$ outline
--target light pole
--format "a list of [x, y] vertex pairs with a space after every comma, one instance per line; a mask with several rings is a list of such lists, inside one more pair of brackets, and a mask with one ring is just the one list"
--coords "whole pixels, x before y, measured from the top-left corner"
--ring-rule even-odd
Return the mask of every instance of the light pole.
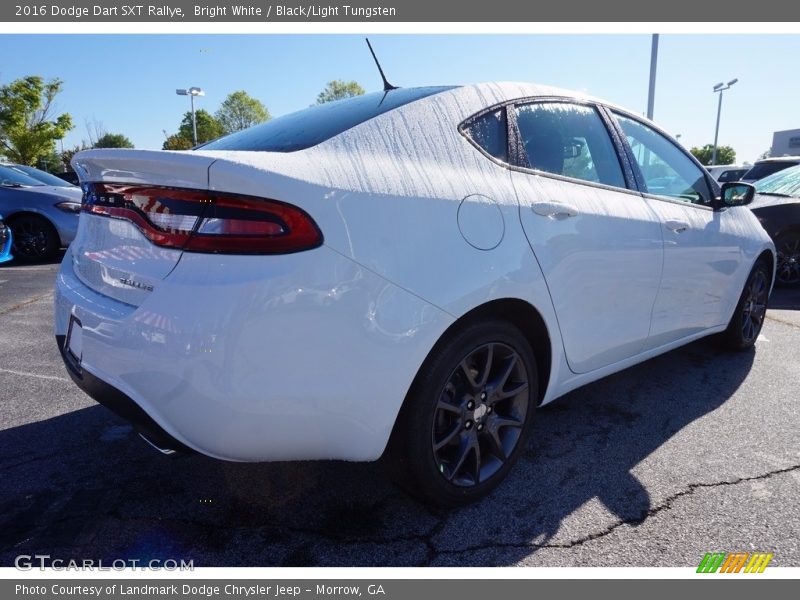
[[723, 92], [731, 87], [738, 82], [738, 78], [734, 78], [725, 84], [721, 82], [715, 85], [713, 88], [714, 93], [719, 93], [718, 111], [717, 115], [715, 133], [714, 143], [711, 162], [711, 166], [716, 165], [718, 138]]
[[654, 103], [655, 95], [656, 77], [659, 35], [660, 34], [653, 34], [651, 42], [651, 54], [650, 73], [648, 95], [647, 118], [652, 120], [654, 113]]
[[190, 95], [193, 136], [193, 145], [196, 146], [198, 142], [197, 139], [197, 131], [194, 104], [194, 96], [205, 96], [205, 91], [198, 87], [191, 87], [184, 89], [176, 89], [176, 95]]

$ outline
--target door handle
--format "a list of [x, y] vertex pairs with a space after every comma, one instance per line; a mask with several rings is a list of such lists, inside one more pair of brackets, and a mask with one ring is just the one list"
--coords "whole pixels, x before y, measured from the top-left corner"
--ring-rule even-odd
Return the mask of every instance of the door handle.
[[532, 207], [533, 211], [539, 215], [556, 219], [565, 219], [565, 218], [577, 216], [578, 212], [577, 209], [570, 205], [558, 202], [533, 202]]
[[681, 233], [685, 231], [689, 228], [689, 224], [685, 222], [681, 221], [673, 220], [669, 220], [665, 222], [665, 226], [670, 230], [676, 233]]

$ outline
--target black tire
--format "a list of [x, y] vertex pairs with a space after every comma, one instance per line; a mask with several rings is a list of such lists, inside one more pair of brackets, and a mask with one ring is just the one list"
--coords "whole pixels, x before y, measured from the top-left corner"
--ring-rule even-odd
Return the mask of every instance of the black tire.
[[748, 278], [727, 329], [720, 335], [719, 340], [725, 348], [735, 351], [744, 351], [753, 347], [760, 332], [766, 315], [768, 300], [770, 281], [772, 274], [765, 259], [759, 259], [755, 264]]
[[775, 284], [784, 287], [795, 287], [800, 285], [800, 232], [792, 232], [780, 236], [775, 242], [777, 254], [777, 262], [775, 278]]
[[17, 259], [28, 262], [42, 262], [53, 259], [60, 247], [60, 242], [57, 232], [50, 222], [41, 216], [25, 214], [18, 216], [7, 222], [12, 231], [13, 239], [12, 253]]
[[517, 328], [505, 321], [492, 319], [467, 325], [441, 341], [422, 367], [410, 389], [392, 434], [386, 457], [399, 484], [422, 501], [444, 507], [458, 506], [476, 501], [490, 493], [506, 476], [528, 442], [538, 398], [538, 376], [534, 353], [528, 341]]

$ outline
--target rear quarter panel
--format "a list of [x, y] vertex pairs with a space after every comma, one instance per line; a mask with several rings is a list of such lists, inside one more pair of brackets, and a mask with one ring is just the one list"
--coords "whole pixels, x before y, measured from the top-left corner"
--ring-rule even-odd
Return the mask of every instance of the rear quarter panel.
[[[310, 213], [322, 229], [326, 246], [351, 259], [376, 274], [441, 309], [456, 319], [478, 306], [495, 299], [514, 298], [528, 302], [540, 312], [554, 344], [560, 340], [550, 297], [540, 270], [522, 230], [519, 218], [519, 207], [508, 171], [484, 156], [457, 130], [460, 121], [504, 98], [487, 87], [460, 93], [445, 92], [387, 113], [306, 151], [291, 153], [209, 152], [216, 160], [209, 170], [211, 189], [274, 198], [299, 205]], [[492, 244], [482, 244], [464, 237], [463, 230], [480, 229], [480, 215], [487, 215], [493, 231], [501, 230]], [[417, 369], [408, 376], [409, 386]], [[554, 357], [559, 347], [552, 347]]]

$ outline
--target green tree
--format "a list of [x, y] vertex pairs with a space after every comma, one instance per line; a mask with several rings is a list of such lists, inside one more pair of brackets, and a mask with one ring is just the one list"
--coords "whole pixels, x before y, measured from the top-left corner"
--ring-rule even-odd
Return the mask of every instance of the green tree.
[[135, 147], [132, 142], [125, 135], [121, 134], [106, 133], [97, 139], [93, 146], [95, 148], [127, 148], [131, 149]]
[[76, 145], [72, 148], [63, 150], [60, 155], [60, 159], [65, 166], [68, 171], [72, 171], [71, 160], [77, 153], [91, 148], [88, 146], [84, 140], [80, 145]]
[[327, 102], [348, 98], [365, 94], [365, 90], [355, 81], [346, 82], [338, 79], [328, 82], [324, 90], [317, 95], [317, 104], [323, 104]]
[[[194, 147], [193, 138], [193, 128], [191, 111], [187, 111], [182, 120], [177, 133], [169, 136], [161, 147], [166, 150], [186, 150]], [[219, 137], [224, 134], [222, 126], [209, 112], [204, 109], [195, 111], [195, 115], [197, 130], [197, 143], [201, 144]]]
[[[736, 159], [736, 152], [731, 146], [718, 146], [717, 150], [716, 165], [724, 165], [733, 164]], [[701, 148], [693, 147], [689, 151], [705, 166], [710, 166], [713, 153], [713, 144], [707, 144]]]
[[44, 171], [52, 173], [57, 173], [64, 170], [63, 161], [61, 156], [53, 146], [53, 151], [49, 153], [40, 156], [37, 160], [36, 167]]
[[45, 80], [38, 76], [27, 76], [0, 87], [0, 152], [12, 161], [28, 165], [35, 166], [41, 157], [51, 157], [55, 152], [55, 141], [63, 138], [67, 131], [73, 128], [71, 116], [66, 113], [57, 116], [53, 115], [55, 98], [61, 90], [63, 82], [59, 79]]
[[250, 96], [243, 89], [229, 94], [215, 113], [215, 117], [221, 126], [224, 133], [226, 134], [242, 130], [270, 119], [271, 115], [262, 102]]
[[[224, 134], [222, 126], [209, 112], [204, 109], [195, 111], [195, 115], [197, 131], [197, 143], [200, 144], [218, 138]], [[178, 131], [179, 135], [192, 141], [192, 116], [189, 110], [185, 114]]]
[[179, 134], [173, 134], [168, 136], [162, 146], [162, 150], [188, 150], [192, 148], [192, 139], [183, 137]]
[[771, 156], [771, 148], [766, 150], [760, 155], [759, 155], [758, 159], [761, 160], [772, 157]]

